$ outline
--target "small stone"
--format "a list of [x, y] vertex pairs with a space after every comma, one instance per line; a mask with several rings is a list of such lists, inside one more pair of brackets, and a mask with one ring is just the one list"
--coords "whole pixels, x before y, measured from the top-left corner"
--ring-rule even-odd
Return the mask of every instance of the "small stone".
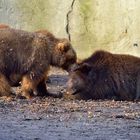
[[93, 116], [93, 112], [89, 111], [88, 112], [88, 118], [93, 118], [94, 114]]

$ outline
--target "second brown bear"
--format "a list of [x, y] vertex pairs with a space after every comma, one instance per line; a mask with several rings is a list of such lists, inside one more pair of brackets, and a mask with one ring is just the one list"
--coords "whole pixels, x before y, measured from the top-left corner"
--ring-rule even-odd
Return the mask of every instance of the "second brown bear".
[[94, 53], [90, 57], [84, 60], [79, 64], [75, 65], [75, 66], [70, 74], [70, 78], [68, 82], [68, 89], [69, 93], [77, 95], [79, 98], [86, 99], [106, 99], [127, 100], [139, 100], [140, 98], [140, 58], [129, 55], [118, 54], [114, 54], [104, 51], [98, 51]]

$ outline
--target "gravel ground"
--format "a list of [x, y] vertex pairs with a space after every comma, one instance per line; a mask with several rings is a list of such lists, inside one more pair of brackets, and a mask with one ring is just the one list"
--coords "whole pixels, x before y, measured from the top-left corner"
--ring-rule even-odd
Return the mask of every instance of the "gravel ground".
[[[73, 100], [65, 98], [54, 98], [50, 97], [46, 98], [41, 98], [37, 97], [30, 100], [22, 99], [14, 99], [0, 98], [0, 140], [47, 140], [109, 140], [129, 140], [133, 139], [138, 140], [140, 139], [140, 102], [115, 101], [111, 100], [101, 100], [95, 101], [91, 100], [87, 101], [79, 100]], [[50, 73], [50, 82], [48, 85], [48, 90], [55, 94], [65, 90], [65, 84], [68, 78], [67, 73], [61, 70], [57, 69], [53, 69]], [[18, 92], [19, 88], [14, 91]]]

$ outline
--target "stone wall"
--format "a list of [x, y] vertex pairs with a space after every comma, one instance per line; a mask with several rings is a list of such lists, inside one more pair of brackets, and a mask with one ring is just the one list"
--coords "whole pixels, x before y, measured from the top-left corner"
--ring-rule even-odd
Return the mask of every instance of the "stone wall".
[[106, 0], [108, 1], [102, 0], [0, 0], [0, 23], [5, 23], [15, 28], [25, 29], [26, 30], [33, 31], [46, 28], [54, 34], [59, 37], [65, 37], [70, 39], [80, 58], [84, 58], [88, 56], [93, 52], [98, 49], [104, 49], [112, 52], [119, 53], [127, 53], [139, 56], [140, 50], [140, 27], [139, 29], [140, 21], [140, 0]]

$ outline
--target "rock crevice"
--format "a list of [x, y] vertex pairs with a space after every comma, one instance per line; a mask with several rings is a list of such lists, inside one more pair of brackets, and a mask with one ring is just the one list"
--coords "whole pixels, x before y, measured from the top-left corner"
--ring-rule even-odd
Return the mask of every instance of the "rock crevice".
[[71, 41], [70, 26], [70, 15], [73, 11], [73, 7], [74, 7], [75, 0], [72, 0], [71, 6], [69, 11], [68, 12], [66, 16], [67, 25], [66, 26], [66, 32], [68, 36], [68, 39]]

